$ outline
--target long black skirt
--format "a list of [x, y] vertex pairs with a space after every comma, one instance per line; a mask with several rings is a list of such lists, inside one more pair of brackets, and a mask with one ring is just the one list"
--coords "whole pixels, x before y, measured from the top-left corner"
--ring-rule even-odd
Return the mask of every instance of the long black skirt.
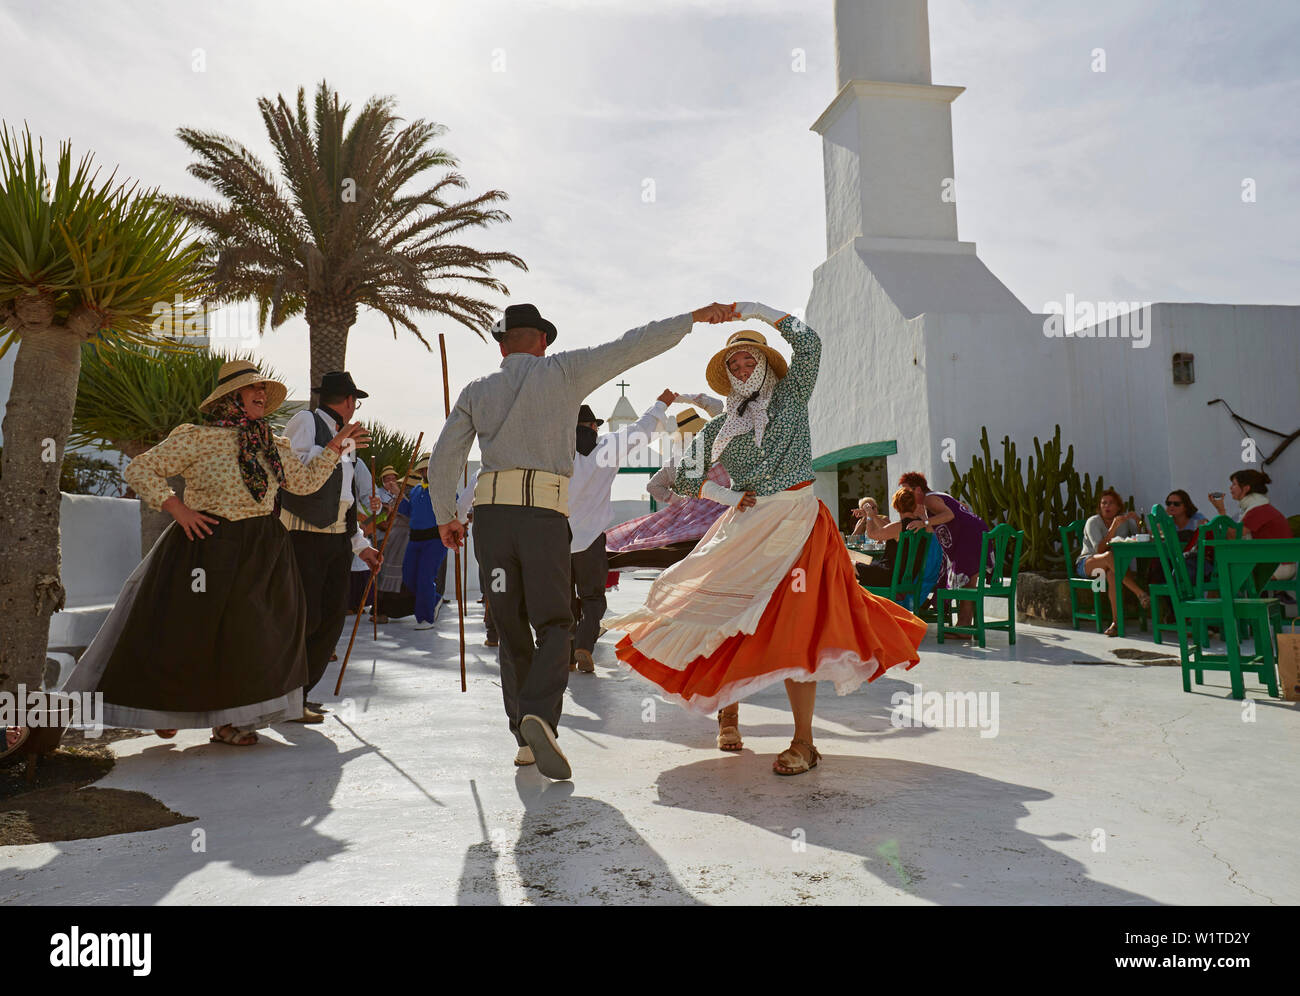
[[105, 725], [141, 729], [219, 727], [227, 724], [250, 729], [302, 715], [302, 690], [307, 674], [305, 636], [306, 604], [288, 534], [277, 518], [271, 515], [212, 524], [212, 535], [191, 541], [174, 522], [168, 526], [150, 552], [127, 580], [113, 609], [68, 681], [64, 690], [102, 692]]

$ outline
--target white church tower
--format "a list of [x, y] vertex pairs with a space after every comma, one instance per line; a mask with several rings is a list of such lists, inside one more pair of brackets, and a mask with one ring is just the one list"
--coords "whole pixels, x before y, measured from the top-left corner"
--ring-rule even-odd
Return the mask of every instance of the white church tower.
[[951, 121], [952, 104], [965, 88], [932, 83], [927, 0], [835, 0], [837, 94], [811, 128], [822, 136], [826, 201], [827, 260], [816, 269], [806, 315], [824, 341], [819, 380], [811, 405], [817, 494], [842, 521], [862, 494], [887, 500], [900, 471], [922, 470], [937, 489], [947, 486], [945, 439], [964, 469], [981, 427], [963, 403], [1001, 378], [1007, 354], [991, 353], [997, 339], [1026, 339], [1031, 314], [976, 256], [974, 243], [959, 241]]
[[[1049, 439], [1057, 422], [1079, 472], [1102, 476], [1146, 511], [1176, 487], [1189, 490], [1197, 502], [1211, 490], [1226, 491], [1230, 472], [1252, 466], [1274, 479], [1270, 496], [1286, 515], [1300, 514], [1300, 446], [1289, 444], [1300, 423], [1294, 376], [1300, 367], [1300, 307], [1127, 302], [1085, 302], [1068, 323], [1072, 336], [1047, 335], [1046, 316], [1027, 309], [976, 255], [974, 243], [959, 241], [951, 114], [962, 88], [932, 82], [927, 0], [835, 0], [837, 93], [812, 127], [823, 139], [827, 258], [816, 270], [806, 316], [824, 340], [819, 380], [810, 402], [816, 493], [847, 527], [849, 508], [867, 493], [887, 501], [901, 471], [922, 470], [937, 491], [950, 486], [949, 459], [966, 471], [986, 425], [996, 457], [1007, 434], [1022, 454], [1033, 453], [1032, 438]], [[1100, 316], [1119, 312], [1146, 313], [1142, 337], [1127, 337]], [[1255, 424], [1236, 423], [1226, 404]], [[1065, 285], [1058, 300], [1070, 301], [1075, 288]]]

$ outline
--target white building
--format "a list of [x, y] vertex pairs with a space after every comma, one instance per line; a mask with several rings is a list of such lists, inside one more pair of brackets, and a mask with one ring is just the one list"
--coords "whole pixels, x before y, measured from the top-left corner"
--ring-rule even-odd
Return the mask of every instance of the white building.
[[[1110, 302], [1062, 302], [1063, 319], [1031, 313], [979, 258], [974, 244], [958, 238], [950, 109], [963, 87], [935, 85], [931, 80], [927, 0], [835, 0], [838, 93], [812, 127], [823, 137], [828, 258], [816, 270], [806, 315], [824, 340], [819, 382], [811, 403], [816, 493], [846, 523], [849, 508], [864, 493], [887, 499], [900, 472], [920, 469], [938, 490], [952, 483], [947, 457], [966, 470], [985, 426], [998, 455], [1004, 434], [1031, 453], [1033, 436], [1048, 439], [1060, 422], [1063, 444], [1074, 444], [1076, 469], [1104, 479], [1147, 509], [1174, 488], [1185, 488], [1210, 515], [1206, 493], [1226, 490], [1233, 470], [1262, 467], [1273, 480], [1269, 495], [1285, 515], [1300, 514], [1300, 440], [1268, 466], [1261, 466], [1282, 440], [1254, 429], [1255, 463], [1242, 431], [1216, 399], [1223, 399], [1242, 417], [1288, 434], [1300, 428], [1300, 307], [1159, 303], [1129, 320], [1105, 322]], [[1194, 381], [1184, 384], [1185, 356], [1190, 353]]]

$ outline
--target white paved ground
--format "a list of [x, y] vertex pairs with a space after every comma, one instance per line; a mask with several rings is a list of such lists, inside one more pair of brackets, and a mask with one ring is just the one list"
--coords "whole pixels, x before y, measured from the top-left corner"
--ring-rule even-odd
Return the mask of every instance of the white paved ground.
[[[145, 833], [0, 850], [0, 903], [98, 904], [727, 903], [1267, 904], [1300, 902], [1300, 867], [1292, 858], [1300, 805], [1294, 782], [1300, 727], [1295, 705], [1269, 699], [1251, 682], [1247, 707], [1229, 699], [1224, 676], [1196, 694], [1184, 694], [1176, 667], [1126, 665], [1111, 655], [1119, 647], [1157, 649], [1141, 639], [1118, 641], [1062, 629], [1022, 626], [1016, 647], [995, 635], [988, 650], [935, 644], [932, 627], [917, 668], [840, 698], [822, 685], [815, 733], [825, 761], [809, 775], [781, 779], [770, 772], [771, 757], [789, 743], [790, 723], [781, 687], [742, 705], [743, 754], [724, 756], [713, 747], [714, 724], [655, 698], [649, 685], [615, 665], [611, 634], [597, 647], [597, 674], [572, 676], [561, 739], [576, 772], [572, 783], [551, 783], [531, 769], [516, 771], [501, 707], [495, 653], [482, 647], [481, 606], [473, 605], [468, 623], [470, 692], [459, 692], [454, 610], [431, 632], [415, 632], [410, 621], [387, 624], [376, 645], [363, 627], [342, 693], [350, 699], [320, 727], [280, 726], [252, 750], [209, 744], [206, 733], [185, 730], [171, 743], [148, 737], [118, 743], [119, 763], [99, 786], [143, 790], [198, 822]], [[929, 691], [997, 692], [998, 735], [982, 738], [978, 729], [891, 726], [891, 696], [915, 684]], [[649, 583], [626, 576], [611, 610], [642, 600]], [[194, 830], [202, 830], [207, 850], [196, 851]]]

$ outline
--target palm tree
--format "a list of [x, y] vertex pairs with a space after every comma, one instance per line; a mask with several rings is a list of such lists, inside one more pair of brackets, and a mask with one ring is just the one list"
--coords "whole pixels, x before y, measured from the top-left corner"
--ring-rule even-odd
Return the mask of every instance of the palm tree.
[[[175, 346], [164, 351], [155, 346], [130, 341], [83, 346], [79, 384], [68, 445], [117, 450], [132, 459], [161, 442], [179, 425], [200, 420], [199, 405], [213, 389], [221, 364], [235, 358], [257, 363], [256, 354], [248, 353], [227, 357], [203, 347]], [[171, 519], [169, 514], [155, 511], [140, 500], [142, 555], [146, 554]], [[270, 416], [273, 423], [281, 426], [293, 412], [287, 404]], [[262, 363], [261, 370], [268, 379], [282, 379]], [[183, 494], [183, 479], [177, 478], [171, 482], [178, 495]]]
[[491, 323], [495, 309], [473, 294], [478, 288], [506, 295], [508, 288], [490, 273], [496, 263], [527, 269], [521, 258], [507, 252], [484, 252], [448, 240], [464, 229], [510, 220], [496, 205], [507, 197], [497, 189], [458, 203], [448, 197], [467, 183], [459, 173], [449, 171], [425, 190], [403, 192], [430, 170], [454, 170], [458, 163], [448, 152], [430, 145], [446, 128], [419, 119], [400, 129], [392, 97], [372, 97], [349, 125], [350, 108], [322, 81], [315, 92], [314, 115], [309, 119], [304, 89], [299, 88], [295, 108], [284, 99], [259, 98], [258, 105], [279, 165], [283, 184], [242, 144], [216, 133], [181, 127], [177, 134], [197, 158], [188, 171], [221, 194], [219, 202], [177, 198], [178, 206], [209, 235], [204, 260], [213, 280], [215, 302], [257, 301], [260, 327], [278, 328], [286, 319], [303, 313], [310, 329], [310, 384], [317, 386], [325, 372], [345, 369], [347, 339], [362, 304], [386, 316], [396, 338], [399, 324], [432, 349], [413, 319], [419, 311], [445, 315], [479, 334]]
[[[399, 480], [406, 476], [411, 453], [416, 441], [415, 437], [391, 428], [380, 422], [368, 421], [366, 425], [370, 438], [368, 447], [363, 451], [357, 452], [359, 457], [369, 462], [373, 460], [377, 476], [384, 466], [392, 465], [397, 472]], [[376, 486], [381, 485], [380, 481], [376, 479]]]
[[4, 417], [0, 480], [0, 663], [0, 689], [22, 683], [39, 689], [44, 665], [50, 613], [63, 606], [66, 594], [60, 579], [59, 474], [76, 398], [82, 343], [118, 337], [145, 341], [157, 314], [156, 303], [201, 297], [206, 290], [197, 265], [202, 247], [188, 240], [184, 218], [154, 191], [141, 193], [111, 176], [101, 183], [88, 155], [74, 166], [69, 145], [61, 144], [54, 178], [45, 172], [43, 146], [35, 149], [29, 132], [20, 137], [0, 123], [0, 353], [18, 343], [11, 390]]

